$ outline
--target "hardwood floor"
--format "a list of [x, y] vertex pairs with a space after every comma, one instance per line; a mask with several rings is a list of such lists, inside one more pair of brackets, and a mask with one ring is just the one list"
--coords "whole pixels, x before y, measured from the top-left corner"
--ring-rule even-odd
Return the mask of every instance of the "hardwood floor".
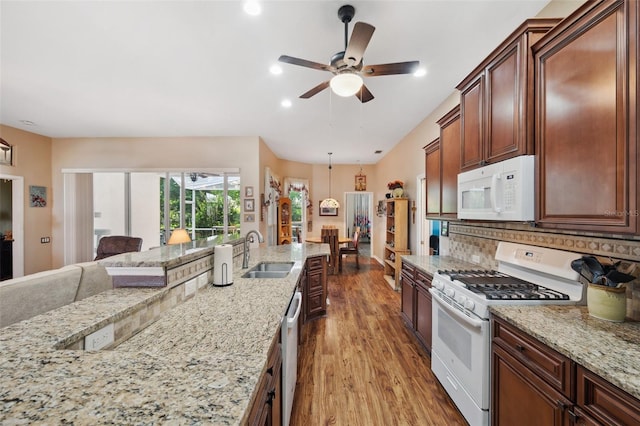
[[383, 268], [375, 261], [363, 256], [360, 260], [361, 267], [358, 271], [352, 258], [343, 264], [343, 274], [329, 276], [329, 304], [327, 316], [305, 324], [298, 368], [298, 379], [291, 420], [291, 426], [327, 425], [467, 425], [430, 370], [430, 358], [407, 329], [400, 316], [400, 294], [393, 291], [383, 278]]

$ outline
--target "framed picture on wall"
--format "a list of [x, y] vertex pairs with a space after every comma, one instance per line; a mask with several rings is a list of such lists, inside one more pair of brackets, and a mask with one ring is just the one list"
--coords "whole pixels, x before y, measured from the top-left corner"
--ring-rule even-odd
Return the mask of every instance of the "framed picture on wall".
[[442, 221], [441, 224], [441, 236], [445, 236], [448, 237], [449, 235], [449, 222], [447, 221]]
[[247, 197], [249, 198], [254, 196], [254, 190], [252, 186], [249, 186], [245, 187], [245, 197]]
[[319, 213], [320, 216], [337, 216], [338, 214], [338, 208], [334, 208], [324, 207], [320, 206]]
[[244, 202], [244, 211], [247, 212], [253, 212], [255, 209], [255, 204], [254, 199], [245, 199]]
[[29, 193], [30, 207], [46, 207], [47, 203], [47, 191], [46, 187], [42, 186], [38, 186], [30, 185], [29, 188]]
[[253, 214], [245, 214], [244, 217], [244, 221], [247, 222], [255, 222], [255, 215]]

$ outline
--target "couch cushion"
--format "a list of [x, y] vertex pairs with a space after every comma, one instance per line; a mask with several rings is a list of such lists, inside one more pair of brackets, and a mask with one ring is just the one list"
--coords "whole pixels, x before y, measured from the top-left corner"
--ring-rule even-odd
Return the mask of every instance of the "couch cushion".
[[75, 300], [78, 301], [83, 299], [113, 288], [112, 277], [107, 272], [105, 267], [95, 262], [86, 262], [84, 263], [74, 264], [82, 269], [82, 273]]
[[0, 284], [0, 328], [9, 325], [74, 302], [80, 280], [82, 269], [74, 265], [70, 265], [59, 269], [41, 272], [5, 281]]

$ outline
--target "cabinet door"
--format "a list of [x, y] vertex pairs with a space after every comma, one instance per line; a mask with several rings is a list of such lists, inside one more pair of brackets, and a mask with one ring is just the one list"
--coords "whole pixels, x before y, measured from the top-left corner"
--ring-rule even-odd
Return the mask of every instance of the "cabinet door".
[[523, 39], [520, 38], [505, 50], [503, 55], [499, 57], [487, 67], [486, 74], [487, 98], [487, 126], [485, 138], [485, 150], [484, 157], [489, 164], [517, 155], [519, 151], [525, 151], [526, 147], [521, 149], [519, 145], [525, 143], [524, 125], [520, 122], [522, 114], [520, 108], [522, 95], [525, 89], [526, 82], [525, 73], [521, 69], [520, 63], [524, 60], [521, 53]]
[[440, 156], [440, 139], [438, 138], [429, 144], [424, 148], [425, 150], [426, 161], [425, 166], [426, 188], [426, 216], [432, 215], [439, 216], [441, 207], [440, 200], [440, 192], [441, 184], [440, 177], [441, 173]]
[[492, 375], [493, 379], [492, 394], [492, 408], [491, 421], [493, 426], [502, 425], [537, 426], [542, 425], [557, 426], [569, 424], [569, 410], [571, 402], [544, 382], [500, 347], [494, 344], [492, 351]]
[[405, 321], [412, 330], [415, 328], [414, 323], [414, 301], [415, 285], [410, 272], [403, 268], [400, 275], [401, 299], [401, 315]]
[[461, 170], [467, 170], [478, 167], [482, 164], [484, 157], [482, 139], [483, 130], [482, 125], [483, 121], [483, 74], [480, 74], [475, 80], [471, 81], [467, 87], [461, 91], [461, 162], [460, 166]]
[[416, 319], [415, 328], [417, 337], [426, 348], [429, 353], [431, 351], [432, 333], [432, 299], [431, 295], [426, 287], [417, 282], [415, 296], [416, 294]]
[[638, 1], [633, 1], [588, 2], [583, 8], [585, 12], [564, 21], [537, 44], [535, 49], [536, 85], [536, 144], [539, 148], [539, 183], [538, 222], [544, 227], [632, 233], [638, 232], [638, 194], [637, 61]]
[[443, 119], [438, 122], [441, 126], [440, 140], [441, 162], [441, 216], [446, 217], [457, 218], [457, 176], [460, 171], [460, 146], [461, 142], [460, 111], [460, 107], [456, 106], [453, 110], [448, 113]]

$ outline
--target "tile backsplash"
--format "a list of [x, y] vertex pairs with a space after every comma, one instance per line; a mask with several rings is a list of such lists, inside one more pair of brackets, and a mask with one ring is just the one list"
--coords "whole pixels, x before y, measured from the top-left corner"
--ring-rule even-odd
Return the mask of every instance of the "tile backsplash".
[[[533, 230], [522, 224], [522, 229], [493, 226], [485, 224], [473, 225], [451, 222], [449, 226], [449, 255], [455, 258], [468, 261], [474, 255], [479, 257], [479, 265], [484, 268], [496, 269], [498, 265], [494, 258], [497, 247], [499, 241], [505, 241], [538, 246], [597, 256], [603, 260], [622, 261], [621, 267], [636, 277], [640, 277], [640, 240], [619, 238], [607, 238], [600, 236], [582, 235], [578, 233], [564, 234]], [[640, 278], [627, 284], [627, 317], [633, 320], [640, 321]]]

